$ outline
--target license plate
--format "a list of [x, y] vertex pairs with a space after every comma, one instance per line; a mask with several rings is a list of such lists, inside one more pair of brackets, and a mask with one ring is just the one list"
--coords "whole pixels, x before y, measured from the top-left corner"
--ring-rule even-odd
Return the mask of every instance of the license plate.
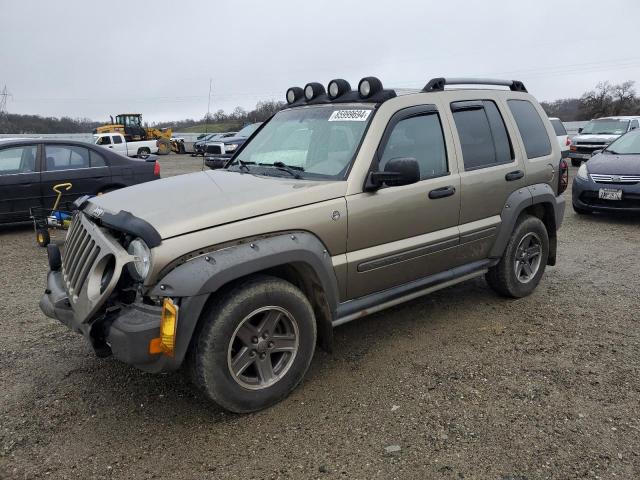
[[600, 199], [609, 200], [622, 200], [622, 190], [616, 189], [608, 189], [602, 188], [604, 189], [599, 189], [599, 197]]

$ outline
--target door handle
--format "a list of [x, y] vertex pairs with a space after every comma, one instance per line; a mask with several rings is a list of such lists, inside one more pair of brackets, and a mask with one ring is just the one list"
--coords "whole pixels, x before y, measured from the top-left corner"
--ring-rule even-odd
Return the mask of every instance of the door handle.
[[517, 170], [517, 171], [510, 172], [505, 175], [506, 182], [507, 181], [513, 181], [518, 180], [524, 177], [525, 173], [521, 170]]
[[430, 191], [428, 195], [430, 199], [437, 199], [446, 197], [451, 196], [455, 194], [455, 188], [452, 186], [447, 186], [441, 188], [435, 189]]

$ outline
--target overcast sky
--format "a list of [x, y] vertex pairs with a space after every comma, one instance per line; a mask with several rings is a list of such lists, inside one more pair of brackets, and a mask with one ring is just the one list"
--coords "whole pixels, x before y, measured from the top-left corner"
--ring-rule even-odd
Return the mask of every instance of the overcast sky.
[[121, 1], [99, 2], [83, 0], [0, 0], [2, 23], [0, 29], [0, 91], [5, 84], [13, 97], [8, 99], [8, 112], [104, 119], [121, 112], [141, 112], [146, 122], [202, 117], [206, 113], [210, 78], [214, 81], [211, 109], [231, 111], [238, 105], [250, 110], [260, 99], [283, 99], [286, 88], [316, 80], [325, 84], [333, 78], [346, 78], [355, 87], [362, 76], [377, 75], [387, 87], [421, 87], [433, 76], [489, 76], [520, 79], [540, 101], [579, 95], [600, 81], [640, 80], [640, 51], [637, 35], [640, 18], [639, 0], [530, 1], [496, 0], [471, 2], [459, 0], [329, 1], [282, 0], [272, 1]]

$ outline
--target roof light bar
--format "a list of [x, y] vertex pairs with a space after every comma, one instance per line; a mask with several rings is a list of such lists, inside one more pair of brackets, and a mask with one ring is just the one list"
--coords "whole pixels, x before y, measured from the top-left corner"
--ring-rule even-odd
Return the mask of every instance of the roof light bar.
[[304, 89], [304, 95], [307, 101], [310, 101], [319, 96], [325, 94], [325, 89], [323, 85], [317, 82], [311, 82], [306, 85]]
[[288, 104], [292, 104], [296, 102], [301, 99], [304, 95], [304, 92], [302, 88], [298, 87], [292, 87], [287, 90], [286, 95], [286, 99]]
[[348, 81], [341, 79], [333, 79], [328, 85], [327, 91], [330, 99], [335, 99], [351, 91], [351, 87]]

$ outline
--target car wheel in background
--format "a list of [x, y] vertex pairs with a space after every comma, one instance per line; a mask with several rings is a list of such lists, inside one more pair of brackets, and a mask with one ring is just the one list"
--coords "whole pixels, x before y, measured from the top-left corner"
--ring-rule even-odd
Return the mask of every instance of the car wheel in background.
[[524, 214], [517, 222], [500, 262], [495, 266], [490, 268], [485, 277], [489, 285], [499, 294], [508, 297], [519, 298], [531, 294], [538, 284], [545, 270], [549, 253], [549, 244], [548, 233], [544, 224], [539, 218]]
[[316, 325], [313, 310], [305, 295], [292, 284], [279, 278], [263, 275], [256, 275], [237, 283], [226, 290], [209, 305], [193, 338], [188, 358], [191, 379], [213, 401], [227, 410], [238, 413], [246, 413], [266, 408], [285, 398], [299, 383], [305, 375], [314, 353], [316, 338]]
[[137, 157], [140, 158], [145, 159], [149, 157], [151, 152], [150, 153], [150, 149], [146, 148], [140, 148], [137, 153]]

